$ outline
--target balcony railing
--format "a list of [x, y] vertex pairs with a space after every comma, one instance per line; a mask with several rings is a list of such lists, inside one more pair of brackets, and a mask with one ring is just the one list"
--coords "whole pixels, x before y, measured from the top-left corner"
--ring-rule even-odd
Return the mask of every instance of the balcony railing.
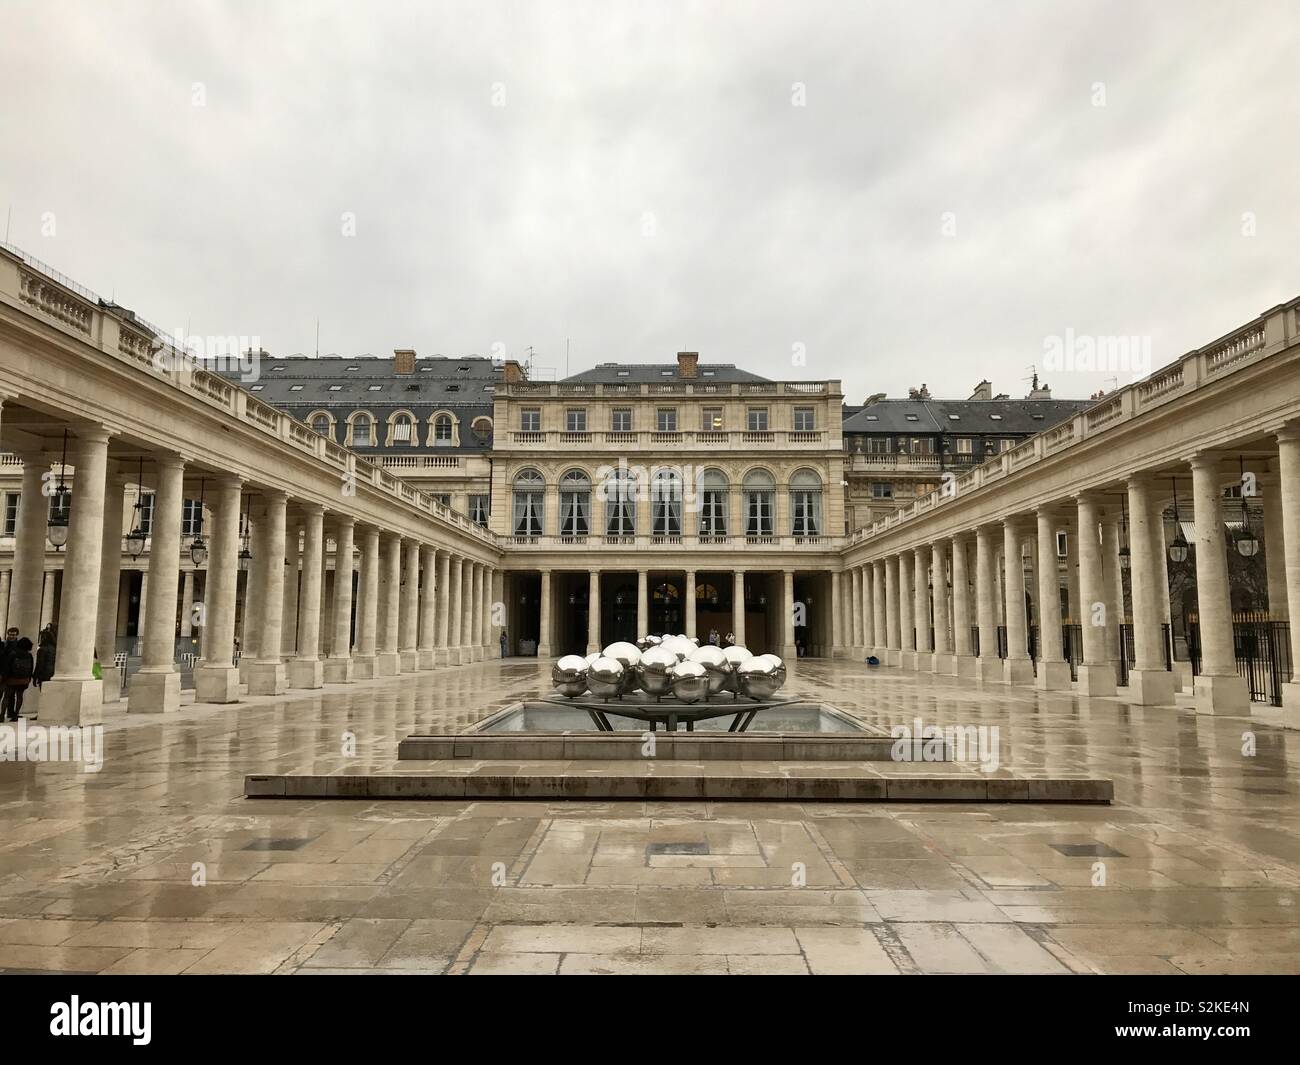
[[827, 548], [836, 549], [845, 543], [844, 537], [798, 535], [645, 535], [599, 535], [577, 537], [565, 535], [551, 535], [531, 536], [509, 535], [502, 537], [503, 542], [512, 547], [534, 548], [540, 550], [557, 549], [580, 545], [595, 551], [610, 548], [625, 550], [629, 549], [663, 552], [665, 547], [677, 549], [707, 548], [731, 551], [747, 548], [796, 549], [817, 549], [824, 552]]
[[[620, 449], [669, 445], [677, 447], [748, 448], [756, 446], [783, 447], [801, 450], [817, 450], [831, 446], [830, 433], [824, 430], [775, 430], [760, 432], [741, 430], [696, 430], [662, 431], [654, 430], [569, 432], [562, 430], [513, 430], [506, 434], [498, 434], [499, 438], [504, 436], [511, 446], [563, 448], [577, 443], [585, 447]], [[868, 456], [890, 460], [894, 456]]]
[[700, 379], [691, 381], [635, 383], [628, 382], [584, 384], [528, 381], [497, 385], [496, 396], [556, 397], [605, 396], [666, 395], [751, 396], [757, 395], [836, 396], [842, 395], [839, 380], [812, 381], [728, 383]]

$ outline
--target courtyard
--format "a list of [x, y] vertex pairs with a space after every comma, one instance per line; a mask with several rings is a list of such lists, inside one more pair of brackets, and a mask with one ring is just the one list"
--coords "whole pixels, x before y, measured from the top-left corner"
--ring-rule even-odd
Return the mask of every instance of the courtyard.
[[1086, 773], [1114, 779], [1113, 804], [609, 801], [412, 801], [245, 799], [247, 774], [335, 772], [341, 757], [364, 767], [391, 765], [399, 740], [411, 733], [459, 732], [520, 697], [549, 691], [548, 661], [508, 659], [216, 705], [192, 704], [166, 715], [127, 715], [125, 701], [105, 707], [102, 770], [56, 763], [0, 765], [0, 972], [135, 973], [1034, 973], [1300, 973], [1300, 754], [1278, 711], [1255, 705], [1253, 717], [1198, 715], [1185, 707], [1140, 707], [1105, 698], [866, 666], [846, 659], [792, 661], [788, 690], [824, 699], [865, 723], [998, 726], [1001, 767], [1016, 772]]

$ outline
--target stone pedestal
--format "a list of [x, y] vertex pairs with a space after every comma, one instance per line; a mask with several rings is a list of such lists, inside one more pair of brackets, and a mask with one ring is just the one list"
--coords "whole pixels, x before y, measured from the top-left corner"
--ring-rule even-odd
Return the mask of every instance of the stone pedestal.
[[901, 651], [900, 662], [901, 669], [913, 671], [918, 671], [921, 653], [914, 650]]
[[119, 666], [101, 666], [102, 682], [102, 703], [109, 704], [121, 701], [122, 671]]
[[325, 659], [324, 664], [324, 678], [327, 683], [349, 683], [353, 680], [354, 674], [353, 659], [349, 656], [338, 656]]
[[1115, 671], [1111, 662], [1096, 664], [1080, 664], [1077, 669], [1079, 694], [1087, 696], [1113, 696], [1117, 693]]
[[375, 655], [375, 676], [398, 676], [402, 671], [400, 656], [397, 652], [380, 652]]
[[1032, 660], [1026, 658], [1008, 658], [1003, 661], [1003, 677], [1005, 684], [1032, 685], [1034, 681], [1034, 672]]
[[956, 655], [944, 652], [936, 652], [931, 656], [930, 671], [935, 674], [948, 676], [955, 675], [956, 669]]
[[233, 665], [219, 665], [201, 664], [194, 671], [196, 702], [224, 704], [238, 702], [240, 693], [240, 671]]
[[403, 650], [399, 654], [400, 671], [404, 673], [416, 671], [419, 667], [419, 663], [418, 652], [414, 650]]
[[1290, 681], [1282, 684], [1283, 712], [1283, 727], [1291, 729], [1300, 729], [1300, 682]]
[[1129, 670], [1127, 690], [1120, 692], [1121, 698], [1126, 702], [1137, 705], [1172, 705], [1174, 698], [1174, 676], [1171, 672], [1163, 670], [1141, 669], [1134, 667]]
[[293, 688], [310, 689], [318, 689], [324, 686], [324, 663], [318, 658], [309, 658], [297, 657], [292, 660], [288, 667], [289, 686]]
[[1034, 687], [1039, 690], [1050, 691], [1067, 691], [1071, 689], [1072, 682], [1069, 664], [1065, 662], [1045, 662], [1039, 661], [1037, 668], [1037, 672], [1034, 679]]
[[180, 707], [180, 674], [174, 670], [155, 672], [142, 670], [132, 676], [128, 694], [128, 713], [159, 713], [175, 711]]
[[979, 659], [973, 655], [955, 655], [955, 675], [962, 678], [973, 679], [978, 678], [978, 665]]
[[975, 676], [981, 683], [1004, 683], [1004, 677], [1003, 660], [979, 656], [974, 659], [976, 663], [976, 671]]
[[896, 667], [900, 665], [902, 652], [896, 648], [888, 648], [884, 653], [882, 659], [887, 665]]
[[43, 725], [85, 725], [102, 723], [102, 682], [94, 679], [61, 679], [56, 677], [45, 683], [40, 690], [39, 721]]
[[1197, 713], [1245, 716], [1251, 712], [1248, 688], [1245, 679], [1237, 675], [1220, 675], [1202, 675], [1194, 678], [1193, 690]]
[[285, 664], [277, 659], [272, 661], [254, 661], [248, 664], [247, 681], [249, 695], [277, 695], [285, 693], [289, 688]]
[[420, 670], [429, 670], [434, 668], [436, 663], [436, 653], [431, 647], [427, 649], [419, 649], [417, 652], [417, 664], [416, 668]]
[[380, 674], [377, 672], [376, 655], [354, 655], [352, 659], [353, 667], [353, 677], [358, 680], [365, 679], [372, 679]]
[[444, 667], [452, 664], [450, 650], [447, 648], [436, 648], [434, 651], [434, 667]]

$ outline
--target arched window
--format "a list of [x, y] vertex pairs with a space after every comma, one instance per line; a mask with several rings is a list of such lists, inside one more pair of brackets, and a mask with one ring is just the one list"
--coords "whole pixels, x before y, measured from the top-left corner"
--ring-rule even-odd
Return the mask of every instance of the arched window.
[[796, 536], [821, 536], [822, 524], [822, 482], [817, 473], [810, 469], [802, 469], [795, 472], [790, 479], [790, 506], [792, 525], [792, 534]]
[[624, 465], [612, 470], [603, 485], [605, 512], [605, 530], [607, 536], [632, 537], [636, 531], [636, 501], [637, 483], [635, 474]]
[[333, 439], [333, 420], [329, 414], [325, 412], [315, 412], [310, 416], [309, 423], [313, 431], [322, 436]]
[[774, 525], [773, 513], [774, 509], [775, 481], [770, 473], [762, 469], [754, 469], [746, 476], [743, 485], [745, 512], [745, 531], [747, 536], [772, 536]]
[[413, 445], [417, 443], [413, 429], [414, 421], [413, 417], [405, 412], [396, 412], [389, 418], [389, 445]]
[[704, 471], [700, 481], [701, 501], [699, 528], [699, 536], [726, 536], [728, 524], [728, 479], [720, 469], [711, 468]]
[[590, 532], [591, 480], [583, 470], [569, 470], [561, 477], [560, 492], [561, 535], [569, 537], [586, 537]]
[[480, 443], [490, 443], [493, 436], [493, 423], [491, 418], [485, 416], [481, 416], [474, 419], [471, 425], [471, 429], [476, 440]]
[[652, 483], [651, 500], [652, 534], [656, 536], [680, 536], [682, 531], [681, 525], [682, 509], [682, 483], [680, 474], [674, 469], [666, 468], [656, 472]]
[[370, 414], [363, 412], [357, 412], [350, 419], [351, 433], [351, 446], [376, 446], [374, 421]]
[[537, 470], [529, 468], [521, 471], [514, 477], [513, 527], [514, 535], [519, 536], [536, 537], [542, 535], [544, 508], [544, 478]]
[[442, 414], [435, 417], [433, 431], [433, 438], [435, 445], [441, 444], [445, 445], [451, 443], [453, 439], [453, 420], [450, 415]]

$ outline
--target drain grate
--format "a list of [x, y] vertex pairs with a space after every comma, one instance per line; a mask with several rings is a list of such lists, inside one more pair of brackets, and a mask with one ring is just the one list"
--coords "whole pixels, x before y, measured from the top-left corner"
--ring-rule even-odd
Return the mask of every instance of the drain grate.
[[249, 851], [290, 851], [299, 849], [310, 842], [310, 838], [269, 838], [250, 841], [240, 850]]
[[1084, 857], [1115, 858], [1126, 857], [1125, 854], [1103, 843], [1091, 843], [1087, 844], [1050, 844], [1051, 847], [1063, 855], [1070, 857]]
[[668, 843], [653, 843], [648, 845], [646, 850], [647, 856], [666, 855], [706, 855], [710, 854], [708, 842], [670, 842]]

